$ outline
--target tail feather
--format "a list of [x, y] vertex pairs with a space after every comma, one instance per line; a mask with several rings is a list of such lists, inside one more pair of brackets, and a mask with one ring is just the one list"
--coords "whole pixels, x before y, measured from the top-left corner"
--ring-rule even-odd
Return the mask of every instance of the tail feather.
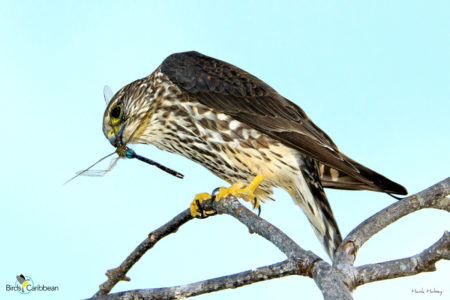
[[350, 164], [356, 168], [359, 174], [358, 178], [349, 175], [339, 170], [320, 163], [319, 167], [320, 173], [320, 178], [324, 188], [329, 188], [351, 190], [368, 190], [393, 194], [406, 195], [408, 192], [403, 186], [368, 168], [362, 165], [348, 157], [342, 155], [346, 162]]
[[302, 208], [313, 228], [316, 235], [319, 239], [330, 257], [333, 259], [335, 251], [342, 241], [341, 235], [330, 206], [320, 181], [320, 176], [318, 163], [313, 159], [304, 156], [300, 162], [300, 168], [303, 176], [296, 185], [296, 189], [290, 193], [298, 205]]
[[354, 170], [354, 174], [348, 174], [342, 171], [324, 164], [314, 159], [304, 155], [300, 155], [299, 160], [299, 164], [302, 174], [295, 184], [295, 189], [290, 191], [291, 195], [296, 202], [304, 211], [316, 234], [330, 257], [333, 259], [336, 250], [341, 243], [342, 239], [339, 229], [324, 191], [324, 188], [330, 188], [350, 190], [368, 190], [393, 194], [407, 195], [407, 191], [404, 187], [394, 182], [380, 174], [360, 164], [341, 153], [342, 160]]

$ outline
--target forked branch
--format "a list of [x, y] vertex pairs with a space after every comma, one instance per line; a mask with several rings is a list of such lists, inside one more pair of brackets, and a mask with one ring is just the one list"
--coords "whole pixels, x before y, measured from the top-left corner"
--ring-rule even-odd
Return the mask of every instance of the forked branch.
[[128, 281], [130, 280], [126, 275], [133, 265], [150, 249], [160, 240], [166, 236], [177, 231], [179, 227], [192, 219], [189, 208], [181, 213], [164, 225], [149, 234], [147, 238], [142, 242], [135, 249], [125, 260], [119, 267], [107, 271], [106, 275], [109, 279], [99, 286], [99, 291], [94, 296], [107, 295], [119, 281]]
[[375, 281], [415, 275], [424, 272], [429, 272], [436, 271], [435, 263], [442, 259], [450, 260], [450, 234], [447, 230], [440, 239], [430, 247], [419, 254], [408, 258], [373, 264], [360, 266], [356, 268], [356, 273], [357, 271], [355, 286], [361, 285]]
[[144, 289], [108, 294], [118, 281], [130, 279], [125, 275], [137, 261], [162, 238], [177, 231], [179, 227], [192, 219], [189, 210], [185, 210], [165, 225], [150, 233], [148, 237], [130, 254], [120, 266], [107, 272], [108, 280], [100, 286], [99, 290], [92, 299], [153, 299], [178, 299], [202, 294], [229, 288], [234, 288], [257, 282], [286, 276], [299, 275], [313, 278], [326, 299], [352, 299], [350, 291], [358, 286], [375, 281], [413, 275], [436, 270], [435, 263], [441, 259], [450, 260], [450, 234], [446, 231], [443, 237], [430, 247], [419, 254], [408, 258], [357, 267], [353, 266], [357, 251], [368, 239], [400, 218], [412, 212], [425, 208], [434, 208], [450, 211], [450, 177], [421, 192], [403, 199], [382, 210], [359, 225], [346, 237], [336, 253], [336, 258], [332, 265], [324, 261], [314, 253], [303, 249], [279, 229], [258, 216], [244, 206], [232, 196], [226, 198], [220, 201], [206, 201], [203, 207], [207, 210], [216, 210], [218, 214], [228, 214], [239, 220], [252, 232], [259, 234], [270, 242], [287, 256], [285, 261], [231, 275], [180, 286], [164, 288]]

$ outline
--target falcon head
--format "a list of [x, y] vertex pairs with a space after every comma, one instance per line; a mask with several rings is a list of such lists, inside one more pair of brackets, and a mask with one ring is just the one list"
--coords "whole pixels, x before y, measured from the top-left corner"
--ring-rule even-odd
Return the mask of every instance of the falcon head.
[[139, 143], [139, 137], [145, 129], [148, 124], [151, 104], [150, 97], [151, 92], [147, 89], [147, 85], [140, 80], [138, 80], [124, 87], [114, 95], [109, 102], [104, 114], [103, 123], [103, 133], [113, 146], [117, 148], [125, 145], [129, 143]]

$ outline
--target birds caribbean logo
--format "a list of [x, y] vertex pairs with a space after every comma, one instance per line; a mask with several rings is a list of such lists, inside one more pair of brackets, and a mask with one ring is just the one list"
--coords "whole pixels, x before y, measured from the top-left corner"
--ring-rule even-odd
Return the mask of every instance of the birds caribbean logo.
[[[117, 138], [118, 134], [120, 136], [124, 128], [123, 126], [118, 133], [114, 132], [114, 134], [118, 143], [115, 151], [105, 156], [87, 168], [81, 171], [78, 171], [75, 176], [66, 181], [64, 184], [68, 183], [74, 179], [79, 176], [103, 176], [114, 168], [120, 158], [134, 159], [135, 158], [148, 164], [153, 165], [162, 170], [178, 178], [183, 179], [184, 175], [159, 163], [148, 158], [142, 156], [136, 153], [133, 149], [129, 148], [126, 144], [122, 144], [120, 139]], [[112, 160], [106, 170], [90, 170], [97, 164], [116, 153], [119, 156]], [[112, 91], [109, 86], [105, 86], [103, 91], [106, 104], [108, 104], [111, 99], [113, 95]]]
[[29, 293], [25, 289], [31, 282], [31, 277], [30, 279], [27, 275], [28, 278], [27, 278], [22, 274], [18, 275], [17, 274], [16, 278], [18, 282], [21, 286], [22, 290], [21, 291], [22, 294]]

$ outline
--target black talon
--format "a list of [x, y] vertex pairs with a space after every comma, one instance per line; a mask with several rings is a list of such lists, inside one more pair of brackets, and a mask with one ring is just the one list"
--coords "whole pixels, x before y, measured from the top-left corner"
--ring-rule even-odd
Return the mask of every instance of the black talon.
[[214, 199], [215, 197], [220, 190], [220, 187], [218, 187], [214, 189], [211, 194], [213, 197]]
[[253, 199], [253, 209], [256, 209], [257, 202], [257, 198], [255, 196]]
[[220, 187], [218, 187], [214, 189], [211, 194], [212, 195], [211, 200], [213, 204], [214, 200], [215, 202], [216, 196], [220, 190]]
[[258, 217], [260, 217], [261, 211], [261, 206], [259, 206], [258, 209]]
[[[197, 207], [197, 212], [201, 213], [200, 214], [200, 216], [196, 216], [196, 218], [203, 219], [208, 218], [206, 217], [212, 216], [217, 214], [217, 210], [216, 212], [215, 209], [213, 213], [210, 213], [203, 208], [201, 202], [200, 203], [199, 199], [195, 199]], [[214, 195], [207, 201], [213, 201], [215, 200], [215, 195]], [[212, 206], [212, 202], [210, 204], [210, 206]]]
[[388, 195], [397, 200], [401, 200], [405, 198], [395, 196], [389, 193], [387, 193]]
[[[220, 188], [216, 188], [214, 191], [213, 189], [212, 196], [209, 201], [210, 201], [211, 208], [214, 204], [215, 200], [217, 193], [217, 192], [219, 189]], [[213, 210], [214, 212], [210, 214], [207, 215], [209, 216], [216, 215], [217, 213], [217, 212], [214, 208]]]
[[197, 198], [196, 200], [197, 208], [198, 208], [197, 210], [200, 214], [200, 218], [205, 218], [204, 210], [203, 209], [200, 204], [200, 202]]

